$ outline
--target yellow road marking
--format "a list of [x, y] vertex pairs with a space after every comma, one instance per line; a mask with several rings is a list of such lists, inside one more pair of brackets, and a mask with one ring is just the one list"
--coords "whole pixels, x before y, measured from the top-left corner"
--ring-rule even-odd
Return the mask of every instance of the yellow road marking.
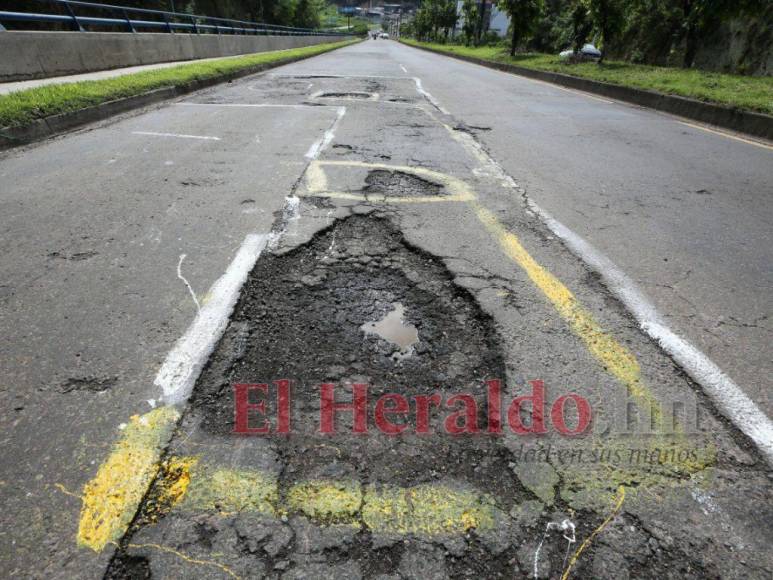
[[389, 196], [381, 194], [370, 194], [366, 195], [343, 192], [328, 192], [322, 191], [313, 193], [308, 192], [299, 194], [300, 197], [324, 197], [336, 199], [359, 201], [375, 203], [404, 204], [454, 202], [462, 202], [474, 199], [470, 194], [453, 195], [422, 196], [408, 197]]
[[370, 487], [366, 490], [363, 508], [363, 520], [371, 531], [379, 533], [389, 533], [403, 535], [414, 535], [435, 536], [449, 534], [463, 534], [472, 529], [480, 531], [493, 530], [495, 526], [494, 505], [490, 499], [466, 490], [457, 490], [441, 485], [426, 484], [408, 488], [386, 486], [380, 489]]
[[[470, 490], [439, 484], [425, 484], [409, 487], [363, 485], [353, 480], [314, 480], [297, 482], [290, 487], [282, 500], [278, 491], [278, 483], [276, 475], [255, 470], [205, 468], [192, 470], [190, 482], [166, 509], [178, 509], [184, 511], [211, 511], [226, 515], [244, 511], [255, 512], [274, 518], [289, 514], [301, 514], [322, 524], [344, 524], [359, 527], [363, 525], [374, 532], [404, 535], [438, 536], [464, 533], [473, 528], [482, 531], [494, 529], [497, 508], [492, 498]], [[176, 464], [196, 464], [196, 458], [172, 458]], [[177, 488], [175, 481], [158, 481], [162, 489]]]
[[638, 404], [651, 411], [654, 424], [659, 428], [662, 424], [662, 411], [659, 402], [643, 383], [640, 373], [640, 367], [635, 355], [606, 332], [587, 309], [581, 305], [570, 290], [557, 278], [534, 259], [521, 244], [517, 236], [506, 229], [491, 212], [475, 200], [469, 204], [483, 225], [495, 238], [506, 255], [518, 265], [553, 305], [562, 318], [568, 322], [571, 329], [585, 344], [590, 353], [616, 378], [625, 385]]
[[591, 534], [574, 553], [561, 577], [561, 580], [568, 580], [570, 574], [573, 567], [583, 552], [590, 544], [593, 540], [611, 521], [620, 511], [625, 500], [626, 491], [624, 486], [620, 486], [618, 490], [618, 494], [613, 511], [607, 517]]
[[229, 513], [243, 511], [254, 511], [269, 516], [275, 515], [279, 496], [277, 480], [275, 476], [257, 471], [227, 468], [215, 468], [208, 466], [197, 466], [190, 473], [191, 480], [185, 491], [175, 500], [185, 509], [218, 511], [222, 513]]
[[313, 519], [329, 522], [336, 522], [340, 521], [349, 522], [356, 521], [356, 517], [362, 505], [362, 492], [361, 485], [357, 481], [345, 482], [311, 481], [296, 484], [289, 489], [287, 496], [287, 502], [290, 510], [303, 513]]
[[773, 146], [762, 142], [741, 137], [728, 132], [710, 128], [705, 126], [684, 121], [679, 121], [680, 124], [721, 136], [748, 144], [769, 150], [773, 150]]
[[[306, 191], [299, 195], [336, 197], [340, 199], [352, 199], [362, 201], [377, 201], [391, 203], [421, 203], [441, 201], [466, 201], [475, 198], [468, 185], [462, 180], [447, 174], [422, 167], [410, 167], [406, 165], [388, 165], [384, 163], [367, 163], [363, 161], [312, 161], [306, 173]], [[407, 198], [373, 195], [368, 196], [339, 192], [328, 192], [328, 179], [323, 167], [354, 167], [364, 169], [381, 169], [385, 171], [398, 171], [418, 176], [443, 186], [450, 195], [441, 196], [428, 196], [421, 198]]]
[[95, 477], [85, 486], [77, 539], [79, 545], [100, 551], [110, 542], [116, 540], [124, 533], [132, 519], [147, 489], [157, 472], [161, 446], [165, 444], [179, 416], [177, 410], [172, 407], [160, 407], [142, 416], [133, 416], [125, 429], [122, 437], [114, 446], [110, 455], [100, 467]]
[[181, 552], [165, 546], [151, 543], [139, 544], [130, 543], [127, 547], [135, 549], [146, 549], [150, 548], [174, 555], [187, 562], [198, 565], [212, 566], [218, 568], [233, 578], [240, 579], [240, 577], [228, 567], [215, 561], [203, 560], [193, 558]]

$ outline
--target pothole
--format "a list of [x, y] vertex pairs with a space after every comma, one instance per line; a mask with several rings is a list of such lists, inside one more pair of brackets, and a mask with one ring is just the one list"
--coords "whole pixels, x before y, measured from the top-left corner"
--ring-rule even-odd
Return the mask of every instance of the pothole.
[[376, 100], [380, 97], [378, 93], [355, 91], [350, 91], [348, 92], [324, 92], [314, 95], [314, 98], [323, 99], [334, 99], [357, 100]]
[[[379, 572], [396, 574], [404, 542], [414, 543], [412, 532], [394, 537], [371, 526], [359, 534], [362, 500], [350, 501], [350, 489], [374, 489], [372, 498], [389, 497], [409, 511], [424, 498], [422, 490], [475, 490], [496, 497], [503, 514], [532, 496], [507, 468], [511, 456], [498, 437], [486, 437], [486, 380], [504, 378], [505, 366], [492, 319], [482, 311], [468, 291], [456, 285], [442, 261], [407, 244], [401, 233], [386, 219], [359, 215], [338, 221], [304, 245], [284, 253], [263, 255], [251, 273], [226, 331], [197, 383], [185, 417], [170, 445], [176, 455], [191, 457], [206, 469], [212, 486], [194, 493], [195, 498], [213, 498], [205, 512], [174, 510], [153, 520], [152, 500], [180, 490], [176, 482], [156, 481], [129, 536], [136, 545], [160, 544], [203, 560], [225, 561], [239, 569], [271, 570], [279, 559], [293, 561], [300, 552], [325, 551], [325, 542], [335, 542], [336, 558], [369, 571], [376, 555], [384, 562]], [[286, 434], [266, 437], [234, 436], [234, 383], [269, 384], [280, 379], [291, 379], [290, 431]], [[451, 577], [464, 577], [463, 571], [475, 570], [475, 577], [500, 577], [508, 565], [494, 553], [496, 542], [482, 546], [471, 528], [466, 535], [436, 539], [456, 555], [444, 557]], [[334, 433], [320, 433], [320, 384], [334, 383], [336, 403], [352, 404], [354, 383], [368, 384], [368, 432], [354, 433], [353, 412], [336, 413]], [[462, 392], [481, 402], [472, 415], [480, 434], [461, 438], [448, 432], [446, 417], [461, 408], [445, 403]], [[407, 427], [398, 437], [378, 430], [373, 408], [385, 393], [410, 400], [411, 414], [390, 414], [390, 423]], [[277, 492], [268, 499], [287, 510], [286, 517], [267, 520], [249, 510], [260, 505], [265, 482], [255, 474], [246, 479], [239, 470], [257, 468], [277, 475]], [[294, 498], [306, 489], [306, 500], [324, 512], [328, 505], [347, 505], [347, 523], [324, 522], [294, 508]], [[442, 402], [430, 411], [430, 433], [418, 434], [414, 415], [415, 398], [436, 394]], [[444, 509], [451, 493], [434, 497], [409, 512], [393, 514], [400, 522]], [[234, 538], [258, 542], [264, 537], [287, 538], [278, 555], [258, 549], [240, 550]], [[115, 564], [141, 552], [127, 540]], [[194, 541], [201, 521], [212, 527], [205, 543]], [[277, 417], [276, 397], [264, 398], [266, 417]], [[151, 566], [163, 567], [165, 554], [149, 553]], [[232, 511], [234, 498], [253, 508]], [[287, 529], [288, 523], [296, 529], [295, 544]], [[194, 469], [189, 489], [198, 486]], [[329, 576], [330, 568], [309, 577]], [[330, 487], [329, 481], [353, 483]], [[466, 522], [471, 516], [467, 511], [459, 516]]]
[[405, 172], [378, 169], [369, 172], [365, 180], [366, 185], [361, 192], [366, 195], [382, 195], [403, 197], [445, 195], [444, 186], [431, 181]]

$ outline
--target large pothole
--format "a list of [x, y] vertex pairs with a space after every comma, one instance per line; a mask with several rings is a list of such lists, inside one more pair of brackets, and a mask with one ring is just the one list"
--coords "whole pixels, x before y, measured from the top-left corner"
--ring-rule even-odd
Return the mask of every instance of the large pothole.
[[[110, 573], [118, 577], [130, 565], [165, 575], [186, 563], [147, 547], [156, 545], [206, 561], [226, 562], [231, 570], [248, 570], [274, 577], [362, 577], [397, 574], [407, 578], [427, 577], [426, 565], [443, 573], [439, 577], [509, 577], [513, 574], [512, 551], [523, 542], [525, 531], [511, 525], [506, 514], [521, 505], [541, 505], [519, 482], [508, 465], [510, 456], [498, 437], [485, 435], [486, 379], [504, 379], [505, 370], [494, 324], [465, 290], [457, 286], [441, 261], [410, 246], [388, 220], [356, 215], [336, 223], [304, 245], [281, 255], [265, 255], [252, 271], [228, 329], [196, 385], [188, 413], [171, 446], [172, 451]], [[234, 383], [270, 383], [279, 379], [291, 379], [291, 428], [289, 434], [249, 437], [234, 435]], [[338, 403], [351, 403], [354, 383], [369, 384], [367, 432], [354, 435], [352, 413], [340, 413], [333, 434], [320, 434], [320, 383], [335, 383]], [[446, 433], [444, 419], [454, 410], [444, 406], [451, 395], [469, 394], [480, 403], [474, 421], [481, 433], [462, 436]], [[374, 401], [388, 392], [410, 400], [411, 413], [391, 416], [390, 423], [407, 426], [404, 434], [386, 435], [374, 421]], [[206, 466], [206, 490], [193, 474], [187, 510], [165, 508], [188, 483], [178, 476], [170, 481], [167, 474], [187, 468], [184, 462], [174, 467], [174, 454], [186, 454], [191, 465]], [[430, 411], [430, 433], [417, 434], [415, 396], [437, 393], [443, 403]], [[267, 417], [278, 416], [274, 396], [265, 398]], [[267, 480], [262, 473], [276, 481], [276, 492], [265, 494]]]
[[[293, 380], [293, 434], [286, 442], [287, 473], [306, 473], [334, 458], [346, 457], [357, 470], [374, 480], [406, 485], [435, 480], [449, 474], [474, 484], [489, 476], [507, 497], [514, 491], [497, 458], [498, 447], [486, 438], [460, 438], [443, 433], [445, 411], [439, 408], [432, 418], [433, 437], [410, 436], [414, 424], [398, 439], [381, 435], [371, 422], [367, 438], [351, 434], [351, 413], [341, 413], [335, 437], [319, 436], [320, 383], [336, 383], [340, 401], [351, 401], [353, 383], [368, 383], [371, 401], [386, 393], [396, 393], [409, 398], [438, 391], [445, 399], [460, 392], [474, 394], [480, 403], [485, 401], [485, 380], [504, 379], [505, 370], [492, 321], [482, 312], [467, 291], [457, 287], [441, 262], [408, 246], [387, 220], [357, 216], [340, 222], [300, 248], [280, 256], [265, 256], [252, 272], [228, 333], [233, 339], [224, 341], [215, 353], [212, 364], [197, 385], [192, 404], [206, 431], [223, 436], [233, 431], [234, 413], [232, 383], [263, 383], [281, 379]], [[388, 318], [400, 304], [400, 316], [419, 336], [404, 345], [364, 331], [368, 325]], [[310, 457], [308, 451], [324, 439], [327, 450]], [[226, 374], [219, 374], [217, 360], [231, 360]], [[484, 407], [479, 406], [479, 429], [485, 430]], [[372, 172], [379, 176], [394, 176], [393, 172]]]
[[376, 169], [369, 172], [365, 180], [366, 184], [362, 191], [364, 195], [383, 195], [401, 197], [424, 196], [445, 195], [444, 186], [412, 174], [400, 171]]

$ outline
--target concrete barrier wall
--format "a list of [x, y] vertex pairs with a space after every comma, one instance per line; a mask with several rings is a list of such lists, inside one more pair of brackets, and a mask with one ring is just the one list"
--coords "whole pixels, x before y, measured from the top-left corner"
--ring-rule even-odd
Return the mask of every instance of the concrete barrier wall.
[[130, 33], [0, 31], [0, 82], [34, 79], [165, 62], [228, 56], [294, 48], [343, 40], [348, 37], [332, 36], [249, 36], [204, 34]]

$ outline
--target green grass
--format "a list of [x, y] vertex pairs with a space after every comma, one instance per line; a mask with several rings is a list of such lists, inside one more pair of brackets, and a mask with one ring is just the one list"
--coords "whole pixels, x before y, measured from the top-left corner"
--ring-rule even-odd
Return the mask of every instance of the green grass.
[[138, 95], [158, 88], [181, 86], [197, 80], [202, 80], [250, 68], [260, 64], [271, 63], [295, 57], [316, 55], [355, 41], [344, 41], [286, 50], [259, 53], [198, 63], [184, 64], [169, 68], [145, 71], [101, 80], [56, 84], [0, 95], [0, 127], [24, 125], [35, 120], [57, 114], [74, 111], [117, 99]]
[[662, 92], [764, 113], [773, 114], [773, 77], [751, 77], [695, 70], [632, 64], [623, 62], [608, 61], [601, 65], [593, 63], [565, 64], [557, 56], [541, 54], [519, 54], [511, 58], [506, 49], [499, 46], [474, 48], [460, 45], [445, 45], [419, 42], [405, 39], [406, 44], [426, 47], [446, 52], [516, 65], [528, 68], [559, 73], [601, 81], [613, 84]]

